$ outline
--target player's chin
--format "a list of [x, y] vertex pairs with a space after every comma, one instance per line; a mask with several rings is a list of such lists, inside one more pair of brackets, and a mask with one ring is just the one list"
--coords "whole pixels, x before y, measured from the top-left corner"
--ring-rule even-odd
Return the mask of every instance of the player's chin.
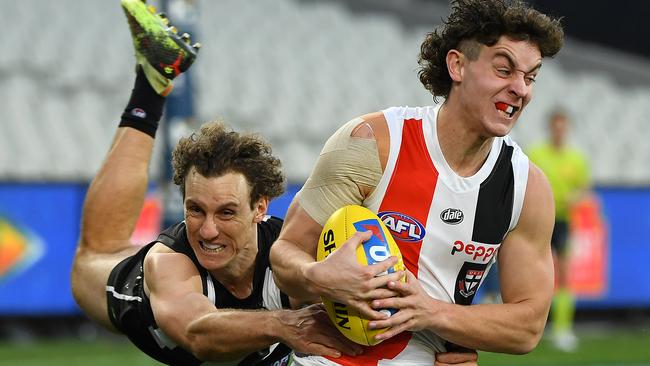
[[487, 129], [490, 136], [497, 137], [502, 137], [508, 135], [511, 131], [517, 119], [517, 115], [511, 119], [495, 121], [489, 124]]

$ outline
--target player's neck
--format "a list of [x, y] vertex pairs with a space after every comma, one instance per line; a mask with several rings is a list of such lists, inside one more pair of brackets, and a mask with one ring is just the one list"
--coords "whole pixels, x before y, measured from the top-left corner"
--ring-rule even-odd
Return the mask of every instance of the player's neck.
[[453, 111], [453, 106], [448, 106], [446, 102], [439, 110], [436, 126], [439, 144], [444, 157], [448, 165], [459, 175], [463, 177], [468, 177], [473, 175], [478, 172], [483, 165], [489, 154], [492, 145], [493, 137], [486, 137], [471, 128], [471, 125], [458, 120], [455, 116], [463, 115]]
[[253, 288], [253, 281], [254, 269], [252, 269], [243, 276], [238, 278], [220, 276], [215, 278], [223, 285], [225, 289], [229, 292], [235, 297], [239, 299], [244, 299], [250, 296], [252, 292]]

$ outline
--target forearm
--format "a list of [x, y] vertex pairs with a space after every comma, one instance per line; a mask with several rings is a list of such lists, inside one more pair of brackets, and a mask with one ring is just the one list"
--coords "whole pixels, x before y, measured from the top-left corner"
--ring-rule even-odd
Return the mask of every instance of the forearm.
[[270, 255], [270, 259], [273, 265], [273, 271], [274, 279], [279, 288], [290, 297], [308, 302], [318, 298], [313, 284], [305, 273], [310, 264], [316, 260], [313, 257], [292, 243], [286, 240], [279, 239], [272, 247]]
[[197, 358], [206, 361], [220, 361], [235, 360], [245, 356], [250, 353], [267, 347], [272, 344], [282, 341], [281, 333], [284, 326], [280, 318], [283, 311], [251, 311], [223, 309], [205, 315], [191, 322], [187, 328], [188, 347]]
[[468, 348], [493, 352], [520, 354], [528, 353], [534, 349], [542, 336], [548, 312], [548, 307], [536, 306], [529, 302], [524, 301], [516, 304], [484, 304], [465, 306], [450, 304], [442, 304], [434, 300], [434, 309], [432, 312], [430, 329], [443, 338], [451, 342]]

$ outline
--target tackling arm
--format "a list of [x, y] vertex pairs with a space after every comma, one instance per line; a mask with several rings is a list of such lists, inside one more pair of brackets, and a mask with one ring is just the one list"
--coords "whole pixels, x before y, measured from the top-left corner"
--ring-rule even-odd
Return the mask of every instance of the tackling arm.
[[219, 361], [235, 360], [257, 350], [265, 348], [274, 343], [281, 342], [300, 352], [336, 357], [340, 356], [339, 350], [352, 355], [358, 350], [348, 344], [340, 334], [331, 325], [323, 308], [314, 306], [298, 310], [279, 310], [275, 311], [257, 310], [218, 309], [203, 295], [200, 276], [193, 264], [186, 256], [176, 253], [152, 253], [145, 260], [145, 278], [155, 319], [160, 328], [176, 343], [202, 360]]
[[279, 237], [270, 250], [270, 260], [272, 264], [274, 279], [279, 288], [289, 296], [302, 302], [312, 302], [319, 301], [315, 285], [306, 274], [308, 268], [314, 264], [316, 253], [316, 247], [322, 227], [308, 215], [298, 202], [294, 199], [289, 208]]

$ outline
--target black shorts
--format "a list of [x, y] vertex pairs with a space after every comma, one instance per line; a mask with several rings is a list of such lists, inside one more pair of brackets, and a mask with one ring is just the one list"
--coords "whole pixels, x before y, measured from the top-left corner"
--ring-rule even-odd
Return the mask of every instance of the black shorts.
[[569, 226], [567, 221], [555, 221], [555, 223], [552, 235], [551, 242], [552, 249], [557, 253], [564, 254], [566, 251], [569, 234]]
[[108, 313], [110, 320], [115, 327], [123, 333], [126, 333], [125, 324], [125, 318], [129, 313], [136, 312], [144, 296], [142, 276], [142, 264], [145, 256], [152, 244], [142, 248], [135, 254], [122, 260], [119, 264], [114, 267], [109, 276], [106, 289], [107, 293], [107, 297]]

